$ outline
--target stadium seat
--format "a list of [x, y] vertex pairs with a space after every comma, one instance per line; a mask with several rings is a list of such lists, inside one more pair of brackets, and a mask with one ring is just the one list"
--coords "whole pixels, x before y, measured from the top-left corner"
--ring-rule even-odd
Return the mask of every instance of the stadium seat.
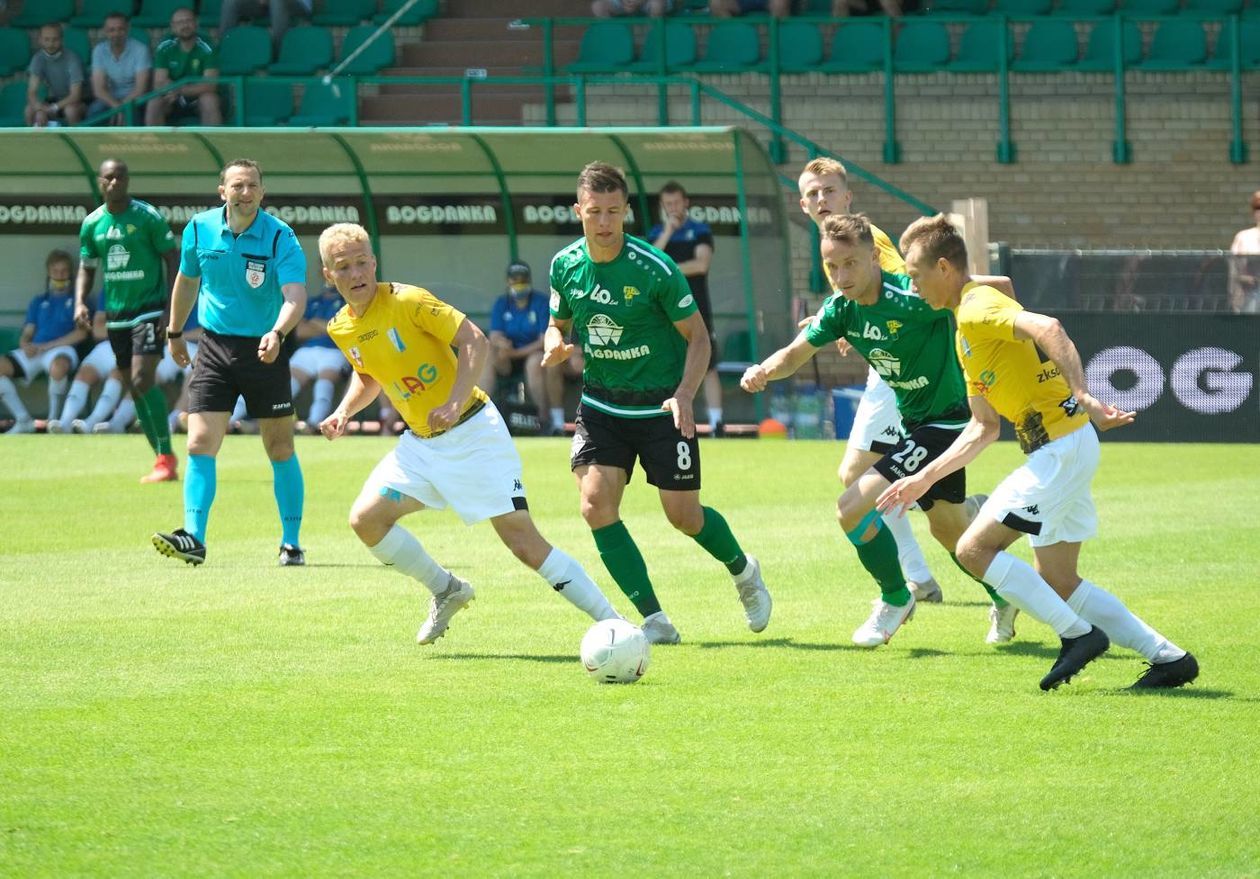
[[262, 79], [252, 78], [246, 81], [244, 90], [245, 94], [244, 123], [246, 127], [264, 127], [285, 124], [293, 115], [293, 87], [288, 83]]
[[[1242, 10], [1243, 0], [1186, 0], [1184, 11], [1226, 15], [1237, 13]], [[1257, 10], [1254, 4], [1251, 9], [1253, 13]]]
[[582, 36], [577, 59], [565, 67], [567, 73], [610, 73], [622, 70], [634, 59], [634, 42], [632, 29], [628, 24], [616, 21], [602, 21], [591, 24]]
[[1048, 15], [1051, 11], [1053, 0], [997, 0], [992, 12], [1014, 16], [1039, 16]]
[[[1253, 15], [1240, 18], [1240, 33], [1241, 65], [1243, 69], [1260, 69], [1260, 17]], [[1214, 69], [1229, 69], [1231, 65], [1230, 48], [1228, 28], [1222, 28], [1218, 37], [1214, 52], [1207, 66]]]
[[894, 67], [899, 72], [932, 72], [944, 69], [950, 59], [950, 39], [945, 26], [935, 21], [912, 20], [904, 25], [897, 35], [894, 50]]
[[[343, 68], [341, 72], [348, 75], [373, 75], [395, 63], [395, 45], [392, 31], [386, 31], [368, 45], [356, 58]], [[340, 62], [347, 58], [360, 46], [376, 33], [377, 27], [370, 24], [353, 27], [346, 36], [342, 44], [338, 60]]]
[[1207, 60], [1207, 42], [1203, 22], [1191, 19], [1166, 19], [1157, 25], [1146, 59], [1139, 65], [1142, 69], [1155, 70], [1183, 70], [1202, 68]]
[[829, 56], [819, 69], [829, 73], [857, 73], [883, 69], [885, 54], [885, 26], [875, 21], [852, 21], [839, 25], [833, 34]]
[[324, 0], [322, 8], [315, 12], [312, 19], [313, 24], [323, 26], [351, 26], [372, 20], [377, 11], [377, 0]]
[[[1108, 71], [1114, 68], [1113, 56], [1115, 35], [1114, 20], [1108, 19], [1095, 24], [1090, 32], [1084, 56], [1078, 61], [1076, 69], [1084, 71]], [[1123, 60], [1125, 67], [1132, 67], [1140, 61], [1142, 50], [1142, 38], [1140, 30], [1135, 21], [1125, 20], [1123, 26]]]
[[92, 51], [91, 43], [87, 31], [78, 28], [66, 27], [63, 31], [63, 47], [71, 50], [78, 55], [86, 70], [90, 68]]
[[935, 14], [948, 15], [982, 15], [988, 12], [989, 0], [927, 0], [923, 5], [923, 13], [929, 15]]
[[75, 13], [75, 0], [29, 0], [23, 4], [22, 10], [9, 23], [12, 27], [29, 29], [56, 22], [67, 22]]
[[1116, 10], [1116, 0], [1059, 0], [1058, 6], [1054, 11], [1055, 15], [1067, 17], [1080, 17], [1110, 15]]
[[270, 32], [265, 28], [254, 25], [237, 25], [227, 31], [222, 38], [219, 48], [220, 72], [226, 76], [253, 74], [265, 67], [271, 62], [272, 43]]
[[332, 33], [325, 27], [305, 25], [288, 29], [282, 39], [277, 59], [267, 68], [271, 74], [305, 76], [330, 67], [333, 59], [333, 42]]
[[0, 27], [0, 77], [6, 77], [24, 70], [28, 65], [32, 54], [30, 37], [27, 31], [8, 27]]
[[1181, 0], [1121, 0], [1120, 11], [1126, 15], [1143, 16], [1154, 16], [1175, 15], [1179, 10]]
[[221, 15], [222, 0], [201, 0], [197, 7], [199, 15], [199, 20], [204, 28], [217, 28]]
[[1078, 38], [1075, 27], [1071, 21], [1058, 18], [1051, 18], [1035, 21], [1026, 33], [1020, 55], [1013, 63], [1012, 69], [1025, 72], [1057, 72], [1074, 67], [1079, 54]]
[[100, 28], [103, 24], [106, 17], [111, 14], [120, 13], [130, 16], [133, 10], [131, 0], [83, 0], [80, 13], [71, 18], [69, 23], [75, 27], [94, 28]]
[[325, 86], [321, 77], [308, 81], [305, 85], [297, 114], [290, 119], [290, 125], [301, 127], [348, 125], [352, 114], [352, 107], [356, 97], [354, 87], [348, 79], [338, 78]]
[[25, 123], [24, 113], [26, 102], [27, 82], [24, 80], [9, 83], [0, 88], [0, 127], [23, 127]]
[[[697, 46], [695, 32], [691, 25], [675, 21], [669, 21], [664, 24], [664, 33], [667, 69], [671, 70], [688, 67], [696, 61]], [[659, 70], [660, 31], [654, 24], [648, 30], [637, 60], [627, 65], [625, 69], [640, 73], [651, 73]]]
[[[966, 26], [962, 34], [957, 55], [948, 65], [948, 69], [954, 72], [980, 72], [995, 71], [999, 69], [1003, 23], [995, 20], [972, 22]], [[1014, 36], [1009, 36], [1007, 47], [1008, 64], [1014, 59]]]
[[[188, 0], [144, 0], [140, 11], [132, 20], [132, 26], [146, 28], [168, 28], [172, 14], [177, 9], [190, 6]], [[214, 22], [205, 22], [206, 26], [213, 27], [218, 25], [217, 17]]]
[[[420, 0], [395, 22], [395, 26], [418, 26], [439, 14], [439, 0]], [[403, 6], [406, 0], [384, 0], [381, 12], [377, 14], [374, 20], [376, 24], [381, 24]]]
[[778, 46], [780, 70], [789, 73], [807, 72], [818, 69], [823, 60], [824, 44], [820, 29], [814, 23], [786, 21], [778, 26]]
[[689, 69], [696, 72], [711, 73], [736, 73], [758, 69], [760, 65], [760, 47], [757, 27], [745, 22], [733, 22], [716, 25], [709, 30], [704, 57], [690, 65]]

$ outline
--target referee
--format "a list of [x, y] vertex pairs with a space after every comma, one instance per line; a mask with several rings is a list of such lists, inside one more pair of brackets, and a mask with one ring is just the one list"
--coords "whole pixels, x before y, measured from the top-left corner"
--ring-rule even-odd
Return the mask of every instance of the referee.
[[292, 228], [259, 208], [265, 193], [260, 166], [251, 159], [233, 159], [222, 169], [218, 191], [224, 206], [197, 214], [184, 229], [179, 270], [173, 287], [168, 330], [172, 359], [181, 367], [191, 363], [181, 332], [195, 302], [204, 334], [189, 383], [188, 466], [184, 487], [185, 525], [170, 533], [154, 533], [152, 541], [159, 552], [197, 566], [205, 561], [207, 524], [216, 489], [216, 457], [228, 428], [229, 415], [238, 396], [243, 394], [250, 414], [258, 421], [262, 442], [273, 467], [273, 486], [282, 526], [279, 565], [305, 565], [299, 538], [304, 496], [303, 477], [294, 447], [294, 425], [287, 337], [303, 316], [306, 298], [306, 260]]

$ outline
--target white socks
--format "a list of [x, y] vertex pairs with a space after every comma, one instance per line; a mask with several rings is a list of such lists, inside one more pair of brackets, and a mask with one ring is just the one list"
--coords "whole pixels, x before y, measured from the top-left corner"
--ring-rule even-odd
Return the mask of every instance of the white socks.
[[563, 429], [565, 426], [565, 417], [563, 407], [551, 407], [550, 411], [552, 426], [557, 429]]
[[22, 402], [15, 385], [9, 377], [0, 377], [0, 400], [2, 400], [16, 420], [20, 422], [30, 420], [31, 416], [29, 411]]
[[723, 410], [719, 407], [708, 407], [708, 411], [709, 427], [715, 431], [718, 425], [722, 420]]
[[427, 554], [417, 539], [407, 530], [394, 524], [383, 540], [368, 549], [378, 560], [419, 581], [435, 596], [443, 592], [450, 586], [452, 574]]
[[[990, 586], [1003, 598], [1035, 619], [1048, 625], [1062, 638], [1075, 638], [1088, 633], [1091, 627], [1090, 623], [1083, 619], [1061, 598], [1029, 564], [1004, 551], [999, 551], [981, 579]], [[1099, 625], [1105, 633], [1106, 628]]]
[[[129, 394], [121, 400], [110, 419], [111, 432], [124, 433], [136, 418], [136, 411], [134, 401]], [[175, 422], [171, 422], [171, 430], [174, 431]], [[177, 413], [171, 413], [173, 417]]]
[[903, 573], [908, 580], [921, 583], [934, 579], [922, 551], [914, 535], [908, 516], [898, 514], [894, 511], [882, 517], [883, 524], [889, 529], [897, 545], [898, 555]]
[[71, 380], [67, 376], [59, 379], [48, 379], [49, 408], [49, 419], [56, 418], [61, 411]]
[[[112, 378], [106, 380], [102, 391], [89, 417], [86, 421], [89, 429], [99, 423], [109, 420], [118, 405], [121, 394], [121, 381]], [[67, 409], [70, 404], [67, 400]]]
[[318, 426], [331, 412], [333, 405], [334, 386], [331, 380], [320, 378], [315, 381], [312, 401], [307, 420], [308, 425]]
[[538, 570], [539, 574], [563, 597], [596, 621], [620, 618], [597, 585], [590, 578], [578, 562], [559, 549], [553, 548]]
[[1185, 651], [1173, 644], [1135, 615], [1115, 596], [1087, 580], [1082, 580], [1067, 602], [1082, 618], [1104, 630], [1113, 643], [1129, 648], [1139, 653], [1151, 663], [1161, 663], [1173, 661], [1185, 655]]
[[243, 396], [239, 397], [229, 418], [230, 423], [238, 422], [246, 418], [248, 414], [247, 409], [247, 405]]
[[85, 382], [76, 380], [72, 384], [59, 416], [50, 412], [50, 418], [57, 418], [67, 423], [71, 422], [78, 417], [87, 403], [91, 387]]

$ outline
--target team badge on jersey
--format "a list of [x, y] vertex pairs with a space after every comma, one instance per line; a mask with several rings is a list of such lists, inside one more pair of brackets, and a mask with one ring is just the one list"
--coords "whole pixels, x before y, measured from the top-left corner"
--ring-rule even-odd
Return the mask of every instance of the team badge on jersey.
[[601, 346], [618, 345], [624, 328], [618, 324], [606, 315], [597, 312], [590, 320], [587, 326], [588, 336], [592, 345]]
[[880, 375], [886, 378], [890, 376], [899, 376], [901, 371], [901, 362], [889, 352], [879, 348], [874, 348], [869, 352], [868, 359], [870, 363]]
[[630, 286], [625, 286], [623, 289], [623, 297], [626, 302], [630, 303], [634, 297], [640, 295], [640, 291], [636, 287]]
[[399, 353], [405, 352], [406, 348], [396, 328], [391, 327], [387, 332], [387, 335], [392, 344]]
[[360, 349], [357, 347], [350, 347], [348, 351], [350, 358], [357, 369], [362, 370], [364, 365]]
[[245, 271], [245, 278], [250, 287], [254, 289], [258, 289], [265, 283], [266, 277], [266, 263], [258, 260], [246, 260]]

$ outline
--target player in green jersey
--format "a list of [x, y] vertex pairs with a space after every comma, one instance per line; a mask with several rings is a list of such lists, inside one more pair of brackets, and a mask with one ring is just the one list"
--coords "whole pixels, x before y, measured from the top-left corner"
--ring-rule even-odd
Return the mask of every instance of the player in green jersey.
[[[970, 419], [962, 373], [953, 351], [953, 325], [947, 314], [935, 311], [914, 293], [908, 276], [881, 271], [870, 223], [863, 215], [830, 215], [820, 225], [823, 266], [835, 292], [791, 344], [747, 369], [740, 384], [749, 393], [764, 390], [768, 381], [790, 377], [825, 345], [844, 338], [880, 375], [895, 394], [903, 425], [903, 438], [843, 492], [838, 503], [839, 523], [882, 592], [866, 622], [853, 633], [854, 643], [873, 648], [885, 643], [914, 612], [915, 600], [907, 585], [898, 558], [897, 545], [874, 505], [881, 492], [895, 480], [912, 473], [946, 449]], [[965, 472], [959, 469], [948, 484], [941, 480], [918, 502], [929, 518], [932, 534], [951, 554], [970, 519], [965, 503]]]
[[669, 257], [646, 241], [624, 234], [629, 189], [620, 168], [594, 161], [579, 174], [576, 207], [585, 235], [555, 255], [551, 268], [551, 321], [544, 339], [544, 367], [566, 362], [575, 347], [564, 340], [572, 327], [586, 357], [570, 465], [578, 481], [582, 512], [609, 573], [644, 617], [643, 630], [652, 643], [677, 643], [681, 638], [657, 600], [643, 557], [620, 517], [619, 506], [637, 459], [643, 466], [648, 483], [657, 487], [668, 520], [726, 566], [735, 582], [750, 630], [760, 632], [768, 625], [772, 603], [755, 559], [745, 554], [721, 514], [700, 504], [701, 472], [693, 409], [694, 395], [707, 370], [710, 352], [709, 334], [682, 273]]
[[166, 279], [175, 277], [178, 255], [176, 241], [168, 223], [154, 207], [129, 195], [129, 171], [125, 162], [108, 158], [99, 166], [98, 181], [105, 202], [84, 219], [80, 232], [81, 263], [75, 287], [75, 318], [81, 327], [91, 330], [92, 316], [88, 304], [98, 265], [104, 260], [102, 289], [108, 337], [116, 356], [124, 390], [135, 403], [137, 416], [157, 457], [152, 472], [141, 478], [142, 483], [177, 480], [177, 461], [172, 451], [165, 396], [155, 379], [157, 365], [163, 356], [165, 317], [167, 309]]

